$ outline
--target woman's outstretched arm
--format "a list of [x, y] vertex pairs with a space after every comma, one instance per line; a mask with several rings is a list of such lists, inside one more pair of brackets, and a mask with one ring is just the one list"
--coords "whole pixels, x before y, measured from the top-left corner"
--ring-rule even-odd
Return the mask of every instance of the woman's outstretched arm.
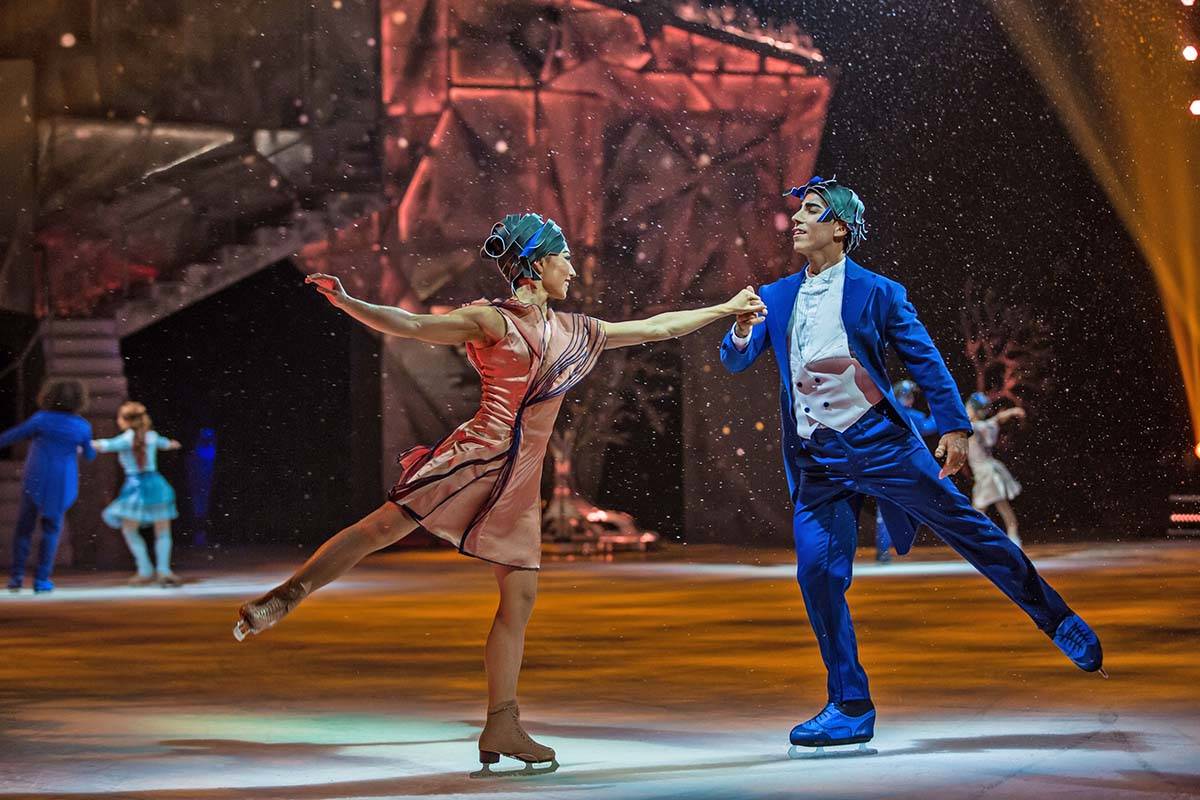
[[501, 314], [489, 306], [469, 306], [457, 309], [445, 314], [417, 314], [394, 307], [371, 304], [349, 296], [336, 276], [318, 273], [306, 277], [305, 282], [311, 284], [335, 306], [366, 326], [387, 335], [413, 339], [433, 344], [458, 345], [472, 343], [489, 346], [504, 336], [506, 327]]
[[766, 308], [752, 288], [748, 287], [726, 302], [713, 306], [689, 310], [666, 312], [645, 319], [620, 322], [602, 322], [607, 335], [606, 350], [674, 338], [691, 333], [723, 317], [747, 314], [766, 314]]

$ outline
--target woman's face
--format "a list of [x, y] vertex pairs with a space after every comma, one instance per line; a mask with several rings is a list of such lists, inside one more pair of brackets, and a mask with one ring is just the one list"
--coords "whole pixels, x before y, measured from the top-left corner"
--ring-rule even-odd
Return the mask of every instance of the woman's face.
[[543, 287], [550, 298], [561, 301], [567, 297], [571, 280], [577, 275], [571, 262], [571, 257], [569, 251], [559, 254], [553, 254], [543, 257], [536, 265], [542, 277]]

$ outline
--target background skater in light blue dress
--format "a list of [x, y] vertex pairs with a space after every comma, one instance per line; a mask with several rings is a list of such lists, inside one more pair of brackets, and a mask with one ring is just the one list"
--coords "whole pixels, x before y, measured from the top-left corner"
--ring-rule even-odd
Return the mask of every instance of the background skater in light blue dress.
[[[102, 511], [102, 518], [108, 526], [121, 531], [135, 561], [137, 572], [129, 581], [131, 585], [147, 585], [156, 582], [164, 586], [177, 586], [182, 582], [170, 569], [172, 543], [170, 522], [178, 516], [173, 488], [156, 469], [157, 451], [180, 449], [179, 441], [164, 437], [152, 430], [152, 423], [144, 405], [136, 402], [125, 402], [118, 411], [117, 422], [123, 433], [113, 438], [92, 442], [98, 452], [116, 452], [127, 477], [118, 497]], [[139, 530], [142, 525], [153, 525], [155, 533], [155, 564], [151, 562], [146, 545]]]

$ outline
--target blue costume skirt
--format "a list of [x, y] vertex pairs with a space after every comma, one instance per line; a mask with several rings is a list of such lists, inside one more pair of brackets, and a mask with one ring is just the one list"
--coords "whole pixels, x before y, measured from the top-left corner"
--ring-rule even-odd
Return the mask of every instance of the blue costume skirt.
[[136, 521], [140, 525], [150, 524], [161, 520], [172, 520], [178, 517], [174, 490], [158, 471], [147, 471], [127, 476], [118, 497], [102, 511], [102, 520], [111, 528], [120, 529], [124, 520]]

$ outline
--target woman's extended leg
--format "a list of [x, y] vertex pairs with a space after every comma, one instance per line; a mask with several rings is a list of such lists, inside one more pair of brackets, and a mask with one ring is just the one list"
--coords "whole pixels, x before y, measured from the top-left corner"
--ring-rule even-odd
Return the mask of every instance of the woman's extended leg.
[[345, 573], [367, 555], [397, 542], [416, 528], [416, 523], [395, 504], [387, 502], [357, 522], [345, 528], [329, 539], [287, 580], [260, 598], [241, 607], [239, 620], [233, 634], [240, 640], [250, 633], [259, 633], [273, 626], [296, 606], [305, 597]]
[[484, 764], [495, 763], [501, 754], [516, 758], [529, 763], [552, 762], [556, 756], [554, 750], [533, 740], [520, 725], [516, 691], [523, 656], [525, 632], [536, 599], [538, 572], [533, 570], [496, 566], [494, 571], [500, 591], [500, 602], [487, 641], [485, 653], [489, 700], [487, 722], [479, 740], [480, 758]]

